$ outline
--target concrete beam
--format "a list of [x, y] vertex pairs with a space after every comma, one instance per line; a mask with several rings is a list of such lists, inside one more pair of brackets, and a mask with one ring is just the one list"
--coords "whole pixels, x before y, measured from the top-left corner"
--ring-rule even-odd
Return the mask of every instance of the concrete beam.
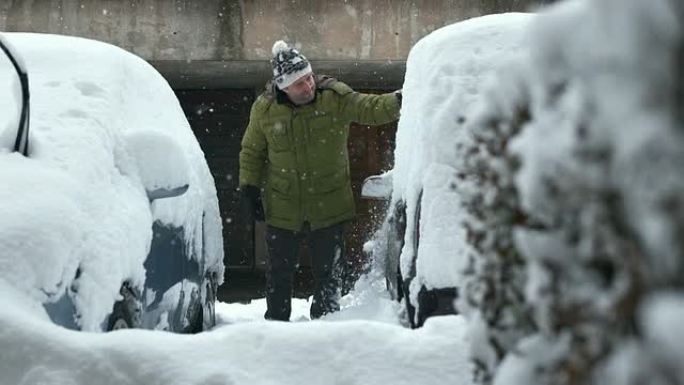
[[[149, 61], [153, 66], [163, 75], [174, 89], [194, 89], [249, 88], [260, 89], [271, 77], [271, 67], [268, 61]], [[346, 83], [356, 89], [369, 89], [392, 90], [401, 88], [404, 78], [406, 61], [332, 61], [311, 61], [315, 73], [333, 76]]]

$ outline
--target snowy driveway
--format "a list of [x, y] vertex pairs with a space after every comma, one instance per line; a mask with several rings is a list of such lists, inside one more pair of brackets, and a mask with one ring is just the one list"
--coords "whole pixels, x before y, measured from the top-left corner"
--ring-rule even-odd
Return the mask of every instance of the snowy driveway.
[[395, 305], [387, 299], [377, 298], [362, 305], [354, 304], [326, 320], [310, 322], [305, 316], [307, 303], [302, 299], [293, 302], [293, 318], [301, 322], [282, 323], [262, 320], [264, 300], [247, 305], [217, 304], [219, 325], [211, 331], [195, 335], [182, 335], [165, 332], [141, 330], [125, 330], [102, 334], [71, 331], [54, 325], [18, 303], [17, 296], [8, 296], [8, 290], [0, 290], [0, 298], [3, 305], [0, 309], [0, 385], [54, 384], [61, 385], [92, 384], [145, 384], [221, 385], [232, 384], [424, 384], [470, 384], [470, 372], [466, 358], [465, 320], [457, 316], [431, 318], [422, 329], [411, 330], [391, 322]]

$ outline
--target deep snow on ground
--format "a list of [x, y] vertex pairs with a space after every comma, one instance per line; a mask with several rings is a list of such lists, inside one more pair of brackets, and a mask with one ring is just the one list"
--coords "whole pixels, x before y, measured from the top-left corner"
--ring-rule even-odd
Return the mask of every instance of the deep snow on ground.
[[[340, 299], [340, 311], [324, 316], [323, 319], [327, 321], [370, 320], [396, 325], [401, 324], [400, 319], [403, 305], [391, 299], [386, 289], [383, 277], [372, 272], [371, 274], [363, 275], [356, 283], [352, 291]], [[235, 303], [231, 304], [225, 303], [217, 303], [217, 324], [228, 324], [263, 320], [263, 316], [266, 311], [266, 299], [259, 299], [247, 304]], [[295, 322], [308, 321], [311, 302], [311, 297], [308, 299], [292, 298], [292, 313], [289, 321]]]
[[[210, 331], [195, 335], [180, 335], [160, 331], [126, 330], [101, 334], [70, 331], [28, 314], [19, 302], [23, 296], [8, 287], [0, 287], [0, 342], [0, 385], [58, 384], [63, 385], [117, 384], [171, 385], [288, 384], [342, 385], [365, 384], [454, 384], [470, 384], [470, 370], [467, 358], [467, 338], [465, 334], [465, 321], [459, 316], [438, 317], [430, 320], [422, 329], [413, 330], [389, 323], [383, 312], [379, 322], [372, 319], [360, 320], [355, 309], [368, 316], [363, 304], [353, 304], [323, 320], [306, 322], [308, 307], [306, 300], [294, 300], [293, 317], [302, 321], [288, 323], [263, 320], [264, 300], [258, 300], [246, 305], [232, 304], [217, 304], [219, 325]], [[375, 305], [388, 311], [397, 307], [387, 299], [377, 298]]]

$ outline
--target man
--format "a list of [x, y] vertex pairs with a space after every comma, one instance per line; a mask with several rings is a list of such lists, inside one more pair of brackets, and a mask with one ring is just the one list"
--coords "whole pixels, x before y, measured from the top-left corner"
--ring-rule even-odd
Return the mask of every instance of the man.
[[314, 76], [310, 63], [301, 53], [281, 40], [273, 45], [273, 78], [252, 106], [249, 123], [242, 140], [239, 181], [243, 196], [256, 220], [267, 221], [266, 240], [268, 253], [266, 294], [267, 300], [266, 319], [287, 321], [290, 317], [293, 274], [296, 267], [300, 242], [305, 239], [309, 246], [315, 285], [310, 313], [312, 320], [339, 309], [337, 283], [332, 271], [336, 263], [344, 254], [344, 224], [356, 215], [351, 187], [347, 143], [349, 123], [382, 124], [397, 120], [400, 107], [400, 93], [369, 95], [357, 93], [346, 85], [330, 77]]

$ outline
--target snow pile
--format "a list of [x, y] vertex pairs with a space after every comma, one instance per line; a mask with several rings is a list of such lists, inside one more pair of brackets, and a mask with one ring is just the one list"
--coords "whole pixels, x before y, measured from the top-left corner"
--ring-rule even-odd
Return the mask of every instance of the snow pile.
[[540, 16], [532, 31], [529, 57], [521, 57], [518, 64], [502, 70], [466, 127], [474, 139], [461, 152], [464, 175], [457, 190], [469, 209], [465, 228], [472, 251], [466, 291], [458, 306], [468, 317], [479, 383], [514, 384], [600, 384], [681, 383], [684, 379], [684, 351], [678, 326], [684, 319], [681, 308], [684, 295], [684, 245], [680, 239], [684, 229], [684, 179], [680, 168], [684, 161], [684, 80], [684, 7], [681, 2], [626, 0], [578, 1], [562, 3]]
[[[512, 60], [526, 45], [526, 27], [535, 18], [532, 14], [509, 13], [474, 18], [439, 29], [419, 41], [412, 49], [407, 60], [407, 68], [403, 91], [404, 95], [396, 142], [392, 206], [400, 199], [407, 203], [406, 236], [400, 260], [402, 275], [407, 279], [415, 270], [417, 276], [412, 280], [410, 289], [413, 304], [417, 303], [416, 297], [422, 285], [429, 289], [460, 286], [469, 248], [465, 241], [466, 235], [461, 223], [464, 219], [461, 198], [456, 189], [459, 155], [453, 151], [469, 141], [469, 133], [463, 128], [480, 95], [483, 82], [497, 67]], [[419, 228], [420, 240], [416, 251], [414, 235], [413, 228]], [[417, 252], [418, 257], [414, 270], [412, 264]]]
[[[340, 307], [339, 311], [323, 316], [321, 320], [332, 321], [369, 320], [396, 325], [400, 325], [400, 314], [404, 309], [398, 302], [391, 298], [386, 288], [384, 280], [380, 275], [373, 272], [362, 276], [356, 282], [352, 290], [347, 294], [341, 297], [339, 301]], [[265, 299], [257, 299], [247, 304], [237, 303], [217, 303], [217, 325], [259, 321], [265, 323], [264, 316], [267, 304]], [[290, 320], [296, 322], [309, 321], [309, 313], [312, 297], [306, 299], [292, 298], [292, 312]]]
[[[251, 300], [249, 303], [229, 303], [217, 302], [216, 309], [217, 326], [250, 322], [270, 322], [264, 319], [267, 307], [266, 298]], [[291, 306], [292, 310], [290, 321], [296, 322], [309, 321], [309, 311], [311, 303], [305, 299], [297, 298], [292, 298]]]
[[[13, 144], [15, 128], [0, 131], [0, 179], [4, 185], [0, 192], [0, 279], [8, 282], [39, 303], [55, 302], [67, 292], [81, 316], [76, 322], [86, 330], [98, 330], [118, 297], [122, 281], [127, 280], [140, 287], [145, 277], [143, 263], [149, 250], [153, 220], [184, 226], [187, 238], [194, 239], [192, 255], [203, 256], [222, 278], [221, 226], [213, 181], [200, 150], [174, 94], [161, 76], [143, 60], [118, 48], [102, 43], [72, 37], [32, 34], [4, 34], [24, 60], [29, 74], [31, 98], [30, 158], [7, 152], [7, 143]], [[154, 202], [151, 210], [145, 189], [149, 185], [169, 186], [180, 182], [189, 183], [190, 188], [184, 196]], [[2, 63], [0, 80], [2, 84], [19, 86], [9, 63]], [[12, 119], [17, 115], [17, 103], [2, 99], [1, 112]], [[204, 224], [206, 246], [203, 251], [201, 232]]]
[[[399, 303], [390, 299], [385, 290], [382, 296], [375, 296], [367, 294], [358, 295], [351, 293], [341, 298], [340, 305], [342, 310], [324, 316], [320, 320], [331, 321], [370, 320], [377, 322], [397, 325], [401, 325], [399, 315], [401, 308]], [[251, 322], [269, 322], [264, 319], [267, 304], [265, 299], [257, 299], [247, 304], [237, 303], [217, 303], [217, 325]], [[292, 313], [289, 321], [296, 322], [310, 321], [309, 314], [311, 299], [292, 298]]]
[[[164, 384], [168, 385], [245, 384], [382, 384], [471, 385], [468, 367], [465, 321], [462, 317], [454, 316], [431, 319], [421, 330], [411, 330], [398, 326], [364, 320], [337, 322], [314, 321], [289, 323], [268, 321], [250, 322], [218, 327], [210, 331], [195, 335], [181, 335], [158, 331], [128, 330], [99, 334], [69, 331], [26, 314], [23, 306], [16, 303], [22, 293], [12, 293], [13, 288], [0, 286], [0, 339], [2, 346], [0, 353], [0, 385], [33, 384], [53, 384], [90, 385], [96, 378], [98, 384]], [[250, 318], [251, 314], [262, 313], [255, 317], [263, 319], [262, 309], [230, 305], [231, 316]], [[220, 319], [225, 307], [218, 306]]]

